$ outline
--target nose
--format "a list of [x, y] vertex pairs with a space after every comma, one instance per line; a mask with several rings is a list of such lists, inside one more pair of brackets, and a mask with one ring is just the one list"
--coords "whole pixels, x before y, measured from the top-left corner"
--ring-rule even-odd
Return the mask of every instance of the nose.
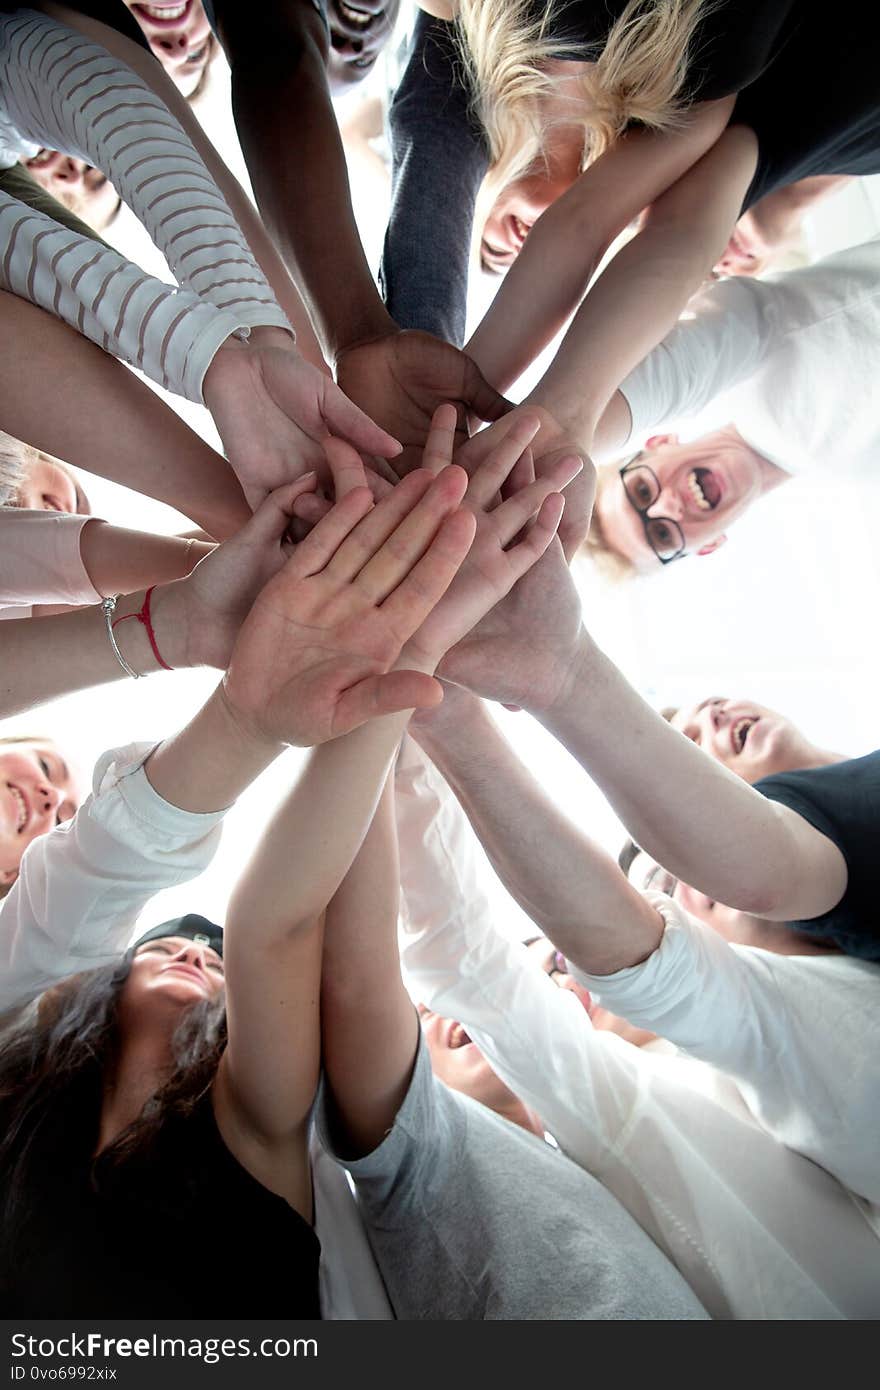
[[204, 971], [206, 967], [206, 959], [204, 947], [198, 943], [192, 941], [181, 947], [172, 959], [174, 959], [193, 966]]
[[334, 50], [344, 56], [360, 56], [364, 48], [364, 40], [334, 29], [331, 33], [331, 43]]
[[152, 46], [157, 49], [161, 49], [168, 56], [179, 58], [189, 50], [190, 44], [188, 26], [177, 30], [165, 31], [160, 35], [155, 35], [152, 39]]
[[681, 520], [683, 513], [683, 501], [673, 489], [664, 488], [653, 505], [648, 511], [648, 516], [664, 516], [677, 521]]
[[70, 185], [81, 183], [87, 167], [85, 163], [65, 155], [56, 165], [52, 172], [52, 177], [58, 181]]
[[35, 797], [38, 812], [43, 816], [49, 818], [54, 818], [62, 799], [62, 793], [51, 784], [42, 780], [35, 788]]

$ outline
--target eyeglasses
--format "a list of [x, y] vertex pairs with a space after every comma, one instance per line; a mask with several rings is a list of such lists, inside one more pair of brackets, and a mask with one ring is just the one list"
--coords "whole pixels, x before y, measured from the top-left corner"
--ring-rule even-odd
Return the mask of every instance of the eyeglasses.
[[642, 456], [641, 452], [627, 461], [618, 471], [628, 500], [640, 517], [648, 544], [659, 561], [664, 565], [684, 556], [686, 549], [686, 541], [680, 526], [675, 520], [667, 517], [649, 517], [646, 512], [656, 503], [662, 490], [659, 481], [651, 468], [639, 461]]

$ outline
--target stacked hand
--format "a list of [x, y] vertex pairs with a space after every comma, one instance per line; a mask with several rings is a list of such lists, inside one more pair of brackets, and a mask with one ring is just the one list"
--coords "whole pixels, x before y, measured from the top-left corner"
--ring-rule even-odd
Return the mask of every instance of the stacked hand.
[[473, 360], [458, 349], [424, 332], [400, 331], [351, 347], [338, 356], [337, 381], [349, 398], [365, 410], [403, 444], [403, 452], [393, 459], [393, 466], [400, 476], [421, 465], [421, 453], [429, 433], [433, 412], [444, 402], [453, 402], [457, 411], [457, 444], [467, 440], [467, 418], [470, 414], [481, 420], [496, 420], [509, 408], [507, 403], [485, 380]]
[[571, 560], [585, 539], [589, 526], [595, 490], [595, 468], [585, 452], [576, 442], [574, 435], [541, 406], [528, 401], [514, 409], [490, 427], [475, 435], [456, 451], [456, 462], [470, 473], [484, 461], [521, 419], [537, 420], [538, 425], [531, 443], [536, 477], [555, 476], [554, 469], [564, 459], [578, 457], [583, 465], [565, 491], [565, 512], [559, 526], [559, 538], [567, 559]]
[[290, 336], [279, 330], [258, 330], [248, 344], [228, 340], [216, 354], [204, 379], [203, 396], [220, 434], [227, 455], [251, 506], [257, 506], [269, 491], [293, 481], [309, 470], [322, 471], [325, 466], [324, 442], [332, 435], [347, 440], [355, 449], [380, 458], [392, 458], [400, 452], [399, 443], [352, 402], [329, 377], [305, 361], [297, 351]]
[[392, 670], [404, 645], [425, 621], [454, 578], [474, 538], [474, 516], [459, 507], [468, 477], [457, 467], [447, 467], [435, 477], [425, 469], [410, 474], [374, 507], [369, 490], [357, 482], [358, 461], [342, 442], [332, 440], [327, 453], [336, 460], [339, 480], [336, 502], [260, 594], [240, 632], [225, 679], [225, 699], [234, 718], [248, 735], [265, 741], [313, 745], [353, 730], [372, 716], [431, 705], [443, 698], [440, 684], [424, 671]]

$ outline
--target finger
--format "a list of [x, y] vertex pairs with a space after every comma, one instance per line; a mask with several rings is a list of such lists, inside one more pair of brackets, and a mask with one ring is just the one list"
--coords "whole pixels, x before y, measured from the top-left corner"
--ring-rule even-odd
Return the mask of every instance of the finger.
[[407, 476], [391, 490], [387, 497], [377, 504], [338, 551], [329, 569], [334, 581], [341, 585], [352, 581], [388, 539], [432, 485], [430, 476], [425, 470], [417, 470]]
[[485, 421], [497, 421], [509, 411], [512, 405], [486, 381], [474, 360], [463, 353], [464, 369], [464, 379], [461, 392], [461, 400], [471, 413]]
[[357, 451], [342, 439], [330, 437], [323, 443], [333, 485], [335, 501], [339, 501], [350, 492], [359, 487], [367, 487], [368, 483], [364, 463]]
[[385, 475], [368, 465], [365, 470], [366, 474], [366, 480], [374, 500], [377, 502], [388, 495], [398, 480], [397, 475], [393, 475], [393, 480], [388, 480]]
[[534, 456], [532, 449], [527, 447], [515, 464], [509, 475], [502, 491], [503, 497], [510, 497], [528, 485], [535, 481]]
[[434, 707], [442, 702], [442, 688], [439, 681], [425, 673], [402, 670], [368, 678], [344, 693], [338, 702], [334, 722], [334, 734], [338, 736], [360, 726], [371, 718], [410, 709]]
[[458, 427], [458, 415], [454, 405], [447, 403], [439, 406], [434, 412], [422, 459], [422, 466], [436, 476], [442, 469], [452, 463], [456, 431]]
[[480, 466], [472, 473], [467, 495], [468, 504], [484, 509], [488, 506], [492, 496], [498, 492], [525, 449], [539, 431], [541, 422], [537, 416], [527, 414], [521, 416]]
[[494, 424], [474, 435], [456, 451], [455, 461], [470, 474], [487, 459], [495, 447], [504, 440], [511, 429], [515, 428], [523, 413], [521, 409], [513, 409]]
[[373, 604], [383, 602], [404, 579], [427, 551], [445, 518], [459, 506], [467, 483], [466, 475], [453, 465], [445, 469], [433, 482], [423, 497], [409, 512], [357, 576], [357, 589]]
[[372, 498], [367, 488], [353, 490], [320, 520], [300, 545], [284, 571], [291, 579], [298, 579], [318, 572], [328, 566], [345, 540], [373, 507]]
[[323, 412], [325, 421], [332, 434], [347, 441], [358, 450], [384, 458], [394, 458], [402, 451], [402, 445], [376, 423], [357, 406], [333, 382], [327, 382], [324, 393]]
[[565, 500], [561, 493], [553, 493], [544, 500], [533, 523], [529, 526], [523, 539], [506, 552], [509, 568], [508, 573], [512, 575], [511, 587], [521, 577], [541, 558], [556, 536], [565, 506]]
[[503, 546], [507, 546], [527, 523], [538, 513], [544, 500], [551, 494], [559, 492], [580, 470], [580, 460], [570, 460], [571, 468], [558, 467], [555, 471], [558, 481], [543, 477], [536, 480], [494, 509], [490, 516], [495, 533]]
[[317, 493], [308, 493], [296, 499], [293, 508], [294, 517], [298, 519], [313, 525], [323, 518], [331, 509], [333, 505], [328, 499]]
[[244, 529], [252, 540], [266, 544], [281, 538], [288, 526], [298, 500], [313, 495], [317, 480], [315, 472], [310, 472], [301, 476], [293, 482], [278, 488], [265, 497]]
[[402, 645], [415, 633], [452, 583], [473, 542], [477, 523], [472, 513], [461, 508], [444, 521], [427, 550], [382, 606], [382, 612]]

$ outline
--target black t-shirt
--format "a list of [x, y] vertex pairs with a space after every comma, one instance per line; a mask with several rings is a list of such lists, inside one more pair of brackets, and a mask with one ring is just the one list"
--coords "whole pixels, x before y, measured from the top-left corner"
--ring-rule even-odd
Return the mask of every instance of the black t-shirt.
[[[743, 203], [744, 211], [770, 191], [812, 175], [880, 172], [880, 5], [859, 7], [857, 21], [846, 7], [835, 20], [813, 0], [720, 0], [701, 18], [692, 43], [686, 94], [690, 100], [709, 100], [739, 92], [731, 121], [752, 127], [758, 139], [758, 166]], [[485, 137], [471, 114], [450, 24], [419, 15], [410, 58], [391, 109], [390, 122], [394, 160], [392, 209], [383, 256], [382, 276], [389, 312], [402, 327], [427, 329], [460, 344], [464, 338], [467, 269], [475, 196], [489, 163]], [[568, 58], [596, 58], [625, 0], [573, 0], [561, 6], [554, 32], [571, 42]]]
[[800, 770], [764, 778], [754, 785], [763, 795], [794, 810], [838, 847], [846, 860], [848, 875], [847, 889], [837, 905], [822, 916], [789, 924], [805, 933], [833, 943], [848, 954], [870, 960], [880, 960], [880, 750], [863, 757], [813, 769]]
[[[25, 1224], [11, 1248], [6, 1238], [0, 1250], [0, 1306], [5, 1317], [154, 1318], [256, 1317], [319, 1318], [318, 1284], [319, 1240], [310, 1226], [287, 1202], [261, 1185], [235, 1159], [220, 1138], [208, 1093], [199, 1101], [189, 1118], [171, 1117], [149, 1149], [115, 1168], [100, 1157], [93, 1167], [72, 1157], [63, 1114], [56, 1116], [52, 1135], [42, 1137], [32, 1180], [33, 1194]], [[71, 1119], [69, 1130], [81, 1132], [81, 1126]]]

